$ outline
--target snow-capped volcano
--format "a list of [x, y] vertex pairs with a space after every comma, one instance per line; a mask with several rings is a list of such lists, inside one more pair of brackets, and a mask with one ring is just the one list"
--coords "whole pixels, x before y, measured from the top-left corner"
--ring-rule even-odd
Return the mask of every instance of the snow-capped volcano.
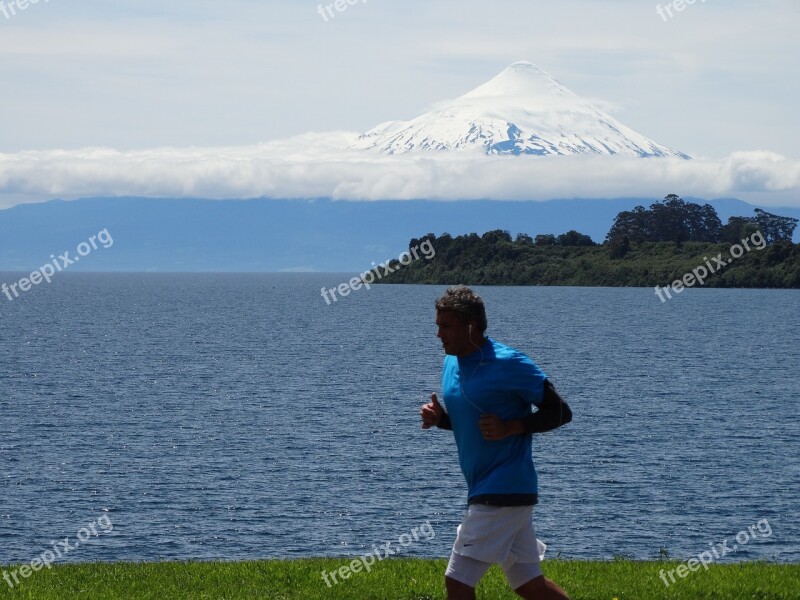
[[480, 148], [487, 154], [573, 155], [582, 154], [691, 158], [685, 154], [656, 143], [620, 123], [612, 117], [571, 91], [549, 74], [530, 62], [516, 62], [488, 82], [455, 100], [409, 121], [392, 121], [381, 124], [358, 137], [353, 147], [393, 154], [427, 150], [467, 150]]

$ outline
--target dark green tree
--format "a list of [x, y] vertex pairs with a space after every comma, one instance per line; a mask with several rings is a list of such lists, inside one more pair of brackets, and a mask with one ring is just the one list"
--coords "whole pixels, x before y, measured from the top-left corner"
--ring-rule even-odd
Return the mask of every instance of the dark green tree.
[[566, 246], [592, 246], [596, 245], [593, 241], [590, 236], [580, 233], [575, 230], [571, 230], [566, 233], [558, 236], [557, 241], [559, 245]]
[[800, 220], [789, 217], [783, 217], [769, 213], [756, 207], [755, 211], [757, 224], [768, 245], [780, 242], [791, 242], [795, 228]]
[[607, 242], [622, 240], [626, 235], [630, 242], [640, 243], [645, 241], [658, 242], [715, 242], [719, 240], [722, 224], [714, 208], [710, 204], [701, 205], [694, 203], [688, 203], [675, 194], [670, 194], [662, 201], [653, 203], [648, 210], [641, 206], [635, 207], [633, 211], [624, 211], [618, 214], [606, 238]]
[[615, 238], [608, 242], [607, 243], [609, 250], [609, 254], [612, 259], [622, 259], [630, 250], [630, 240], [626, 234], [620, 238]]
[[531, 246], [535, 243], [533, 239], [530, 235], [523, 233], [519, 233], [516, 237], [515, 244], [526, 247]]
[[623, 211], [618, 214], [606, 238], [606, 241], [621, 240], [626, 237], [632, 242], [640, 243], [651, 239], [653, 235], [652, 226], [652, 219], [650, 213], [643, 206], [637, 206], [631, 211]]
[[499, 230], [494, 230], [484, 233], [481, 239], [485, 242], [493, 244], [500, 242], [505, 242], [512, 243], [512, 238], [508, 230], [501, 230], [497, 229]]
[[758, 225], [755, 219], [751, 217], [739, 217], [735, 216], [729, 218], [727, 224], [720, 229], [719, 241], [730, 244], [735, 244], [755, 233], [758, 229]]
[[535, 237], [535, 246], [552, 246], [557, 244], [557, 240], [555, 235], [551, 234], [540, 234]]

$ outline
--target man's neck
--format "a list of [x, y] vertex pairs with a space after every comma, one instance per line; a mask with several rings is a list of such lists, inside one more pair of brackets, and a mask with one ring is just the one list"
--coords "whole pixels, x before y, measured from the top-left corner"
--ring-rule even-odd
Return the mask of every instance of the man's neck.
[[469, 350], [462, 354], [457, 354], [458, 358], [465, 358], [475, 353], [480, 351], [482, 347], [489, 339], [482, 335], [475, 339], [470, 339], [471, 342]]

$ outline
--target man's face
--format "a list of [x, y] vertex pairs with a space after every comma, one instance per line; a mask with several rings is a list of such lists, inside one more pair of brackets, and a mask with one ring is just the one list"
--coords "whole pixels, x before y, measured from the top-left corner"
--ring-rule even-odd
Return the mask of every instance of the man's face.
[[437, 336], [442, 342], [445, 353], [449, 355], [463, 356], [470, 353], [474, 349], [469, 340], [469, 332], [468, 325], [462, 323], [455, 312], [451, 311], [438, 311], [436, 316], [437, 332]]

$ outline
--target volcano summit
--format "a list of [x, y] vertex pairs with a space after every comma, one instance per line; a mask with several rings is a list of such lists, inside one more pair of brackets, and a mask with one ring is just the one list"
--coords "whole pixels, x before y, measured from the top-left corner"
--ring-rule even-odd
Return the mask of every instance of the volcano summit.
[[375, 151], [386, 154], [398, 154], [423, 151], [463, 151], [476, 150], [495, 155], [615, 155], [648, 157], [668, 157], [690, 159], [688, 155], [659, 144], [633, 131], [567, 88], [551, 75], [530, 62], [516, 62], [491, 80], [466, 94], [410, 121], [391, 121], [383, 123], [358, 137], [352, 148]]

